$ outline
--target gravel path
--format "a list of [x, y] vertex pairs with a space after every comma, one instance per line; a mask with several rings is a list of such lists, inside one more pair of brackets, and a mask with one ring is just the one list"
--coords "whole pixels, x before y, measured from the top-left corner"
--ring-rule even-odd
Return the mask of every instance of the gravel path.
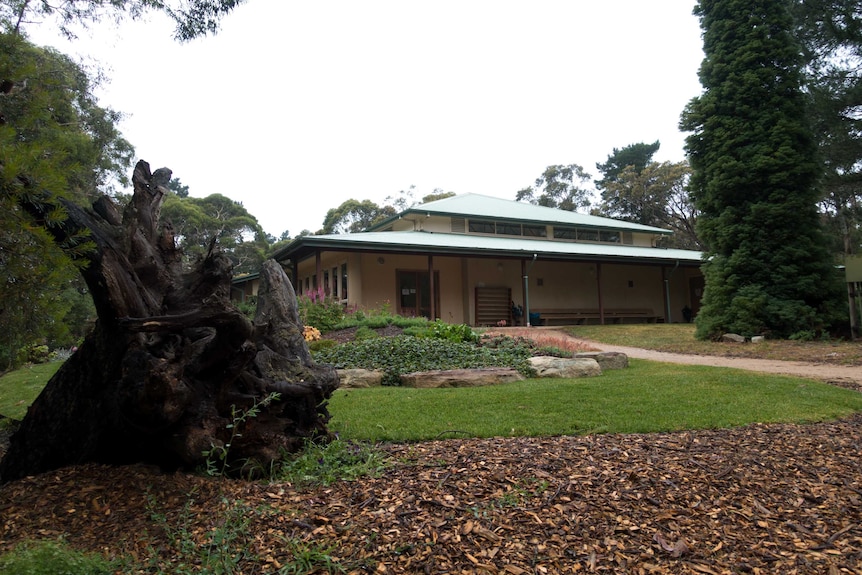
[[680, 354], [641, 349], [637, 348], [611, 345], [590, 341], [590, 345], [605, 351], [613, 351], [626, 353], [630, 358], [645, 359], [655, 361], [671, 363], [735, 368], [754, 371], [797, 376], [833, 382], [847, 382], [862, 386], [862, 368], [855, 366], [842, 366], [826, 364], [813, 364], [801, 362], [746, 358]]

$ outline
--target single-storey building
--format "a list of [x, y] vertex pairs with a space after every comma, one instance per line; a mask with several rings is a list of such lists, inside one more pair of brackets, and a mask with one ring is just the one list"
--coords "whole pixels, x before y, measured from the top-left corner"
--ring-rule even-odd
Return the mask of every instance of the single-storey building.
[[698, 311], [703, 287], [701, 252], [657, 247], [669, 230], [482, 195], [463, 194], [415, 206], [360, 233], [304, 236], [295, 239], [272, 256], [284, 266], [298, 294], [322, 293], [352, 307], [368, 309], [387, 308], [398, 315], [437, 318], [450, 323], [464, 323], [476, 326], [631, 322], [635, 321], [684, 322]]

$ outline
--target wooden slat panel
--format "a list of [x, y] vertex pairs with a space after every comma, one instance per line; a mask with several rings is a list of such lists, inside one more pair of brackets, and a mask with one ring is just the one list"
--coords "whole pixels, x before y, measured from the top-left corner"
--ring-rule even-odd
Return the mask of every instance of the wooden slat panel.
[[511, 289], [507, 287], [475, 287], [475, 326], [492, 326], [497, 325], [502, 321], [506, 321], [506, 325], [512, 325], [511, 308]]

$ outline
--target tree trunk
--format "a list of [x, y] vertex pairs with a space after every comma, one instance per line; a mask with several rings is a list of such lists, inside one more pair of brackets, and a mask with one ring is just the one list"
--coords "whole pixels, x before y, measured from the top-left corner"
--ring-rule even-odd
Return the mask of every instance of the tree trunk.
[[[0, 462], [0, 483], [86, 461], [113, 463], [147, 462], [167, 468], [198, 469], [217, 455], [219, 468], [232, 472], [262, 470], [285, 453], [298, 450], [308, 438], [328, 437], [326, 401], [339, 383], [333, 368], [314, 364], [305, 342], [293, 288], [281, 267], [271, 259], [263, 265], [257, 313], [253, 324], [229, 302], [232, 263], [212, 244], [208, 253], [189, 271], [183, 271], [181, 254], [169, 225], [159, 226], [159, 213], [171, 172], [163, 168], [151, 174], [147, 162], [139, 162], [134, 171], [134, 196], [122, 215], [110, 198], [102, 198], [89, 210], [66, 204], [69, 216], [61, 227], [48, 227], [62, 247], [79, 243], [85, 229], [96, 248], [88, 253], [83, 273], [96, 305], [99, 322], [76, 353], [62, 366], [30, 408]], [[40, 219], [51, 207], [35, 201], [23, 207]], [[242, 418], [252, 407], [256, 416]]]

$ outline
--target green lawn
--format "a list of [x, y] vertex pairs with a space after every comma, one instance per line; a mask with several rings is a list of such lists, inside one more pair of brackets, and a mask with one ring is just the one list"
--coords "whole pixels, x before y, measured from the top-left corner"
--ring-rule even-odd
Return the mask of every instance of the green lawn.
[[528, 436], [600, 433], [634, 433], [737, 426], [757, 422], [809, 422], [843, 417], [862, 410], [862, 394], [815, 381], [722, 368], [675, 365], [633, 359], [627, 370], [609, 370], [599, 377], [582, 379], [536, 379], [490, 387], [446, 389], [416, 389], [392, 387], [338, 390], [330, 403], [331, 428], [343, 438], [356, 440], [415, 441], [453, 437]]
[[[450, 437], [528, 436], [598, 433], [629, 433], [737, 426], [757, 422], [809, 422], [843, 417], [862, 410], [862, 393], [810, 380], [722, 368], [668, 364], [632, 359], [627, 370], [607, 370], [599, 377], [580, 379], [533, 379], [510, 384], [478, 388], [424, 389], [389, 387], [337, 391], [330, 402], [331, 428], [344, 439], [379, 441], [416, 441]], [[0, 378], [0, 414], [19, 420], [60, 363], [49, 363], [22, 369]]]
[[28, 407], [42, 390], [49, 379], [61, 366], [62, 362], [50, 362], [20, 369], [9, 373], [0, 378], [0, 415], [19, 420], [25, 415]]

